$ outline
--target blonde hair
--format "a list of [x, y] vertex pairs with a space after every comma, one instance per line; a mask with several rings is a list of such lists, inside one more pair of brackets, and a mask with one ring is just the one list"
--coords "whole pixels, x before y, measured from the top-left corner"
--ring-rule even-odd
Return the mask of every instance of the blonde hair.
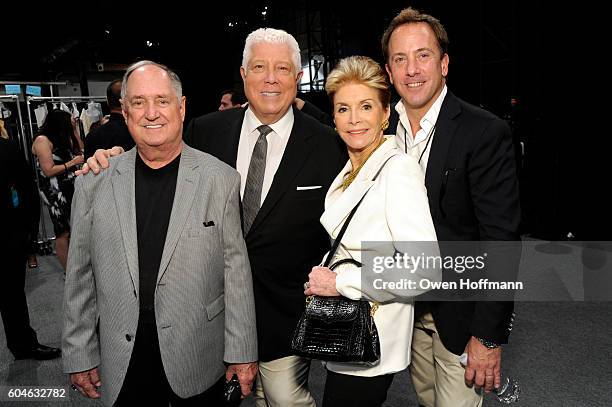
[[335, 94], [340, 88], [348, 84], [361, 84], [377, 90], [379, 95], [379, 99], [385, 109], [390, 105], [391, 94], [387, 77], [385, 73], [377, 62], [370, 58], [365, 56], [350, 56], [340, 60], [336, 66], [329, 74], [325, 85], [325, 89], [332, 102]]

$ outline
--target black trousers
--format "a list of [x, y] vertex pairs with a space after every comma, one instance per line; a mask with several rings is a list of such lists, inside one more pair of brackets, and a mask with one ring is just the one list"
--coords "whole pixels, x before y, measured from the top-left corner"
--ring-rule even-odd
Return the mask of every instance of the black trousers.
[[354, 376], [336, 373], [328, 370], [323, 399], [323, 407], [377, 407], [382, 406], [386, 399], [388, 390], [393, 380], [394, 374], [369, 377]]
[[225, 382], [224, 375], [212, 386], [204, 392], [195, 396], [185, 399], [181, 398], [173, 392], [168, 382], [164, 371], [155, 324], [139, 323], [134, 346], [127, 373], [120, 393], [114, 406], [119, 407], [145, 406], [150, 407], [168, 407], [169, 403], [173, 407], [214, 407], [222, 405], [222, 395]]
[[25, 292], [24, 288], [27, 256], [26, 251], [21, 248], [16, 249], [10, 245], [3, 248], [6, 249], [3, 259], [4, 265], [1, 275], [0, 288], [0, 315], [1, 313], [8, 348], [14, 354], [23, 350], [26, 350], [34, 346], [38, 343], [35, 331], [31, 328]]

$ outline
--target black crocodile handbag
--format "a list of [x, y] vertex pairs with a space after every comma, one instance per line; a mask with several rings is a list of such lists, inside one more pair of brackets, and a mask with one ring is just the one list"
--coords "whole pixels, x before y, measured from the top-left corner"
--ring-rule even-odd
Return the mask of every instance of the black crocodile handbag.
[[[306, 307], [293, 334], [291, 346], [294, 353], [304, 357], [321, 360], [339, 362], [346, 362], [370, 365], [376, 364], [380, 357], [380, 346], [377, 328], [373, 319], [378, 304], [371, 306], [368, 301], [352, 300], [342, 296], [329, 297], [319, 296], [308, 296]], [[331, 266], [332, 271], [338, 265], [349, 262], [362, 266], [359, 262], [352, 259], [343, 259]]]
[[[291, 342], [291, 347], [294, 354], [309, 358], [327, 361], [344, 362], [368, 365], [375, 365], [380, 360], [380, 345], [378, 333], [373, 316], [379, 304], [370, 305], [368, 301], [352, 300], [342, 296], [327, 297], [313, 295], [306, 298], [306, 307], [294, 331]], [[334, 256], [342, 238], [354, 214], [365, 197], [365, 194], [352, 210], [335, 240], [323, 266], [327, 267]], [[332, 270], [341, 264], [352, 263], [361, 268], [361, 263], [353, 259], [342, 259], [328, 267]]]
[[[379, 305], [375, 302], [371, 307], [369, 301], [352, 300], [342, 296], [327, 297], [321, 296], [309, 296], [306, 300], [306, 307], [294, 331], [291, 342], [291, 347], [294, 354], [309, 358], [327, 361], [344, 362], [367, 365], [376, 365], [380, 358], [380, 344], [378, 332], [373, 317]], [[367, 191], [347, 217], [323, 265], [325, 268], [329, 265], [335, 254], [352, 218], [367, 194]], [[340, 260], [328, 267], [332, 270], [343, 263], [351, 263], [359, 267], [363, 266], [358, 261], [349, 258]], [[393, 155], [383, 163], [372, 179], [373, 182]]]

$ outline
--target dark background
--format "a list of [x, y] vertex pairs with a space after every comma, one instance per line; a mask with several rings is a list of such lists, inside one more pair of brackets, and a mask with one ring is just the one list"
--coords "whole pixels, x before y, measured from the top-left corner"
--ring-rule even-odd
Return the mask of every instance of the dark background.
[[[41, 5], [10, 3], [0, 8], [2, 34], [0, 80], [72, 80], [86, 84], [87, 79], [110, 80], [121, 76], [121, 69], [138, 59], [147, 58], [166, 64], [179, 73], [188, 102], [187, 119], [216, 110], [222, 89], [241, 85], [239, 73], [245, 36], [253, 30], [265, 26], [285, 29], [298, 38], [303, 53], [309, 48], [324, 55], [331, 65], [341, 57], [357, 54], [368, 55], [381, 62], [380, 38], [390, 19], [404, 7], [410, 5], [438, 17], [447, 29], [450, 40], [449, 89], [468, 102], [481, 106], [510, 121], [517, 137], [525, 146], [521, 175], [521, 190], [524, 213], [523, 233], [546, 239], [562, 240], [571, 232], [578, 240], [601, 239], [610, 232], [602, 223], [601, 214], [609, 211], [609, 193], [602, 192], [600, 175], [610, 172], [593, 166], [597, 153], [608, 152], [590, 139], [584, 146], [580, 122], [570, 121], [571, 99], [559, 89], [554, 73], [565, 68], [563, 60], [564, 31], [550, 28], [557, 18], [552, 7], [539, 1], [404, 1], [328, 2], [300, 1], [268, 1], [201, 3], [190, 5], [179, 3], [96, 4], [85, 2]], [[314, 102], [324, 111], [330, 111], [324, 92], [312, 92], [302, 96]], [[103, 73], [96, 70], [99, 63], [105, 64]], [[513, 97], [517, 103], [513, 108], [509, 102]]]

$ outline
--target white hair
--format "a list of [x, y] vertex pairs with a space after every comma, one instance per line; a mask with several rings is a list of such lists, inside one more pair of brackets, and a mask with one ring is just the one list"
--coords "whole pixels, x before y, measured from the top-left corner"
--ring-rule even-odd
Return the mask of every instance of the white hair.
[[126, 71], [123, 77], [121, 91], [121, 99], [124, 101], [127, 93], [127, 82], [129, 77], [133, 72], [139, 68], [144, 66], [151, 65], [155, 66], [161, 69], [167, 73], [171, 83], [171, 85], [175, 91], [180, 104], [182, 96], [182, 85], [180, 79], [176, 73], [171, 70], [166, 66], [149, 60], [141, 60], [129, 66]]
[[247, 66], [251, 56], [253, 45], [260, 43], [283, 44], [288, 45], [291, 51], [293, 63], [295, 67], [295, 73], [302, 71], [301, 64], [301, 58], [299, 46], [295, 38], [290, 34], [283, 30], [270, 28], [261, 28], [252, 32], [247, 36], [243, 53], [242, 67], [247, 71]]

